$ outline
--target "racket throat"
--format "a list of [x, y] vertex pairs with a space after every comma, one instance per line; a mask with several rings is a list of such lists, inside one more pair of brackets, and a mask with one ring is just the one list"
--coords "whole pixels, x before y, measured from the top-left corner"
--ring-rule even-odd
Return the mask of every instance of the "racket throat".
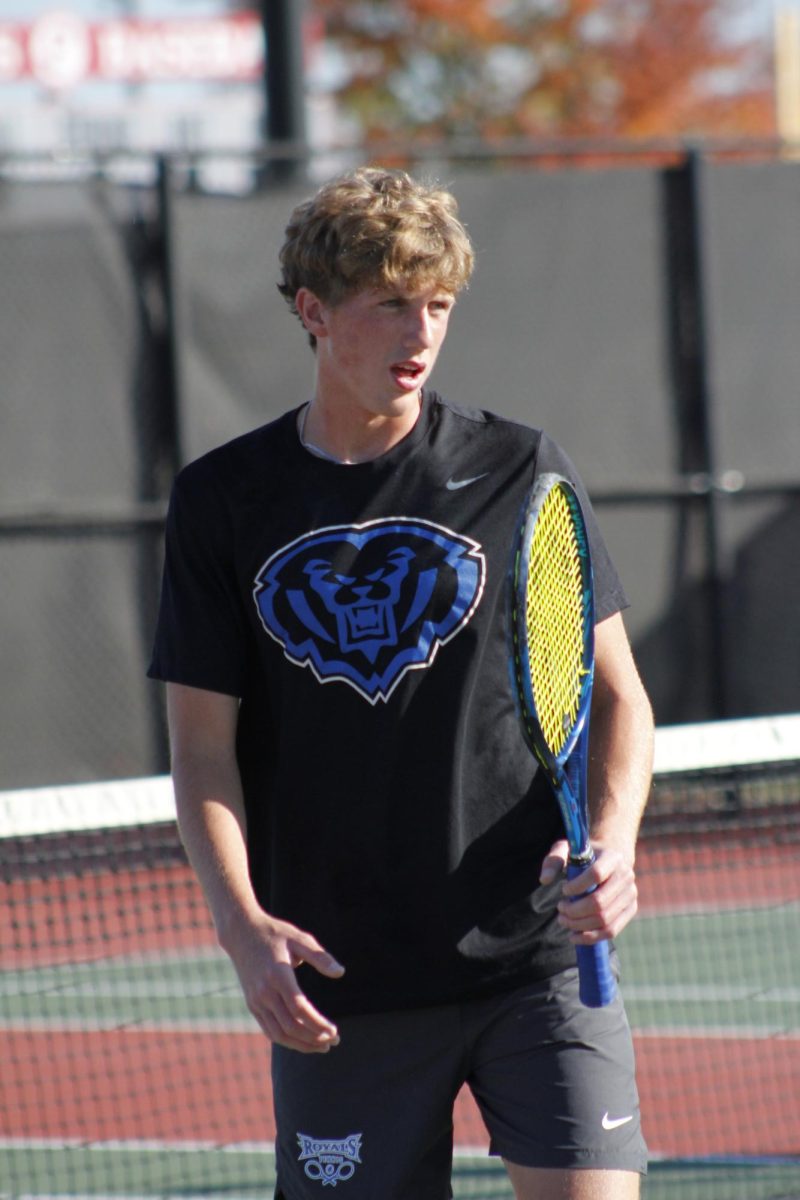
[[595, 855], [591, 847], [581, 854], [570, 854], [567, 863], [567, 872], [568, 878], [573, 878], [589, 867], [595, 860]]

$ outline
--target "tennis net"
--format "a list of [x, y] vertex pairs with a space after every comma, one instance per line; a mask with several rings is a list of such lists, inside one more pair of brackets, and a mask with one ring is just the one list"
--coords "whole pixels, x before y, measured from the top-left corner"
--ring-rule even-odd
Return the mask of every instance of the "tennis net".
[[[244, 1007], [233, 970], [217, 947], [206, 909], [177, 837], [169, 779], [153, 778], [0, 794], [0, 1197], [226, 1197], [247, 1200], [272, 1194], [274, 1130], [268, 1071], [268, 1045]], [[623, 985], [635, 1037], [644, 1123], [653, 1161], [644, 1194], [650, 1200], [763, 1200], [800, 1194], [800, 715], [658, 730], [655, 786], [643, 828], [639, 856], [641, 914], [622, 936]], [[456, 1113], [454, 1195], [486, 1198], [512, 1195], [501, 1169], [486, 1157], [486, 1136], [469, 1096], [462, 1092]]]

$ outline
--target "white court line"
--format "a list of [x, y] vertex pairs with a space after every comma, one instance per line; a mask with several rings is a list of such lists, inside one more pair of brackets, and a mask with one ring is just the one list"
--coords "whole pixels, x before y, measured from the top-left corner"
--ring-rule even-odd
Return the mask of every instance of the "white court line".
[[139, 1152], [160, 1151], [166, 1148], [185, 1153], [209, 1152], [256, 1154], [274, 1154], [274, 1141], [258, 1142], [222, 1143], [207, 1140], [183, 1140], [174, 1142], [154, 1139], [120, 1139], [89, 1141], [85, 1139], [71, 1138], [0, 1137], [0, 1147], [9, 1150], [53, 1150], [70, 1149], [119, 1152], [132, 1151]]
[[157, 1034], [163, 1032], [179, 1034], [234, 1035], [260, 1033], [260, 1028], [255, 1019], [244, 1015], [241, 1019], [221, 1018], [218, 1022], [204, 1018], [194, 1021], [190, 1019], [136, 1020], [124, 1020], [120, 1016], [105, 1018], [64, 1018], [26, 1017], [0, 1019], [0, 1031], [10, 1033], [23, 1033], [27, 1032], [61, 1034], [108, 1032]]
[[[241, 999], [241, 990], [235, 981], [216, 981], [212, 984], [203, 980], [168, 981], [124, 979], [98, 982], [88, 978], [82, 983], [60, 981], [55, 977], [49, 982], [40, 978], [33, 968], [31, 972], [21, 972], [6, 979], [0, 974], [0, 997], [47, 996], [57, 999], [132, 999], [157, 1000], [161, 999], [180, 1000], [189, 998], [204, 999], [211, 1003]], [[70, 968], [64, 967], [64, 975]]]
[[[0, 1137], [0, 1148], [10, 1150], [44, 1150], [81, 1149], [102, 1152], [143, 1152], [162, 1151], [166, 1148], [180, 1153], [212, 1152], [254, 1155], [274, 1154], [275, 1146], [274, 1141], [221, 1143], [205, 1140], [190, 1140], [174, 1142], [150, 1139], [122, 1139], [87, 1141], [83, 1139], [67, 1138]], [[454, 1156], [464, 1158], [485, 1156], [486, 1146], [460, 1144], [454, 1147]]]
[[645, 903], [638, 909], [636, 916], [637, 924], [643, 920], [656, 920], [660, 918], [670, 918], [696, 916], [703, 917], [711, 917], [715, 915], [728, 916], [734, 913], [763, 913], [766, 909], [781, 914], [787, 911], [791, 916], [796, 908], [800, 911], [800, 902], [793, 900], [778, 900], [767, 898], [740, 898], [732, 897], [726, 900], [694, 901], [666, 905]]
[[[117, 1031], [121, 1034], [154, 1034], [173, 1033], [177, 1034], [234, 1036], [259, 1034], [260, 1030], [256, 1023], [239, 1025], [178, 1022], [112, 1024], [50, 1021], [25, 1019], [0, 1021], [0, 1032], [8, 1034], [45, 1033], [52, 1035], [88, 1034]], [[793, 1041], [800, 1041], [800, 1030], [787, 1029], [786, 1023], [779, 1024], [766, 1022], [756, 1024], [708, 1025], [700, 1022], [688, 1025], [640, 1026], [631, 1023], [635, 1036], [654, 1038], [658, 1037], [696, 1039], [725, 1037], [751, 1041], [783, 1039]], [[631, 989], [623, 985], [622, 990], [626, 1000], [632, 1000]]]
[[757, 984], [722, 985], [716, 984], [664, 984], [654, 985], [631, 983], [623, 986], [626, 999], [678, 1002], [713, 1002], [747, 1000], [767, 1004], [800, 1002], [800, 987], [764, 987]]
[[739, 1041], [773, 1041], [800, 1042], [800, 1032], [787, 1031], [785, 1026], [761, 1026], [757, 1027], [737, 1025], [727, 1026], [685, 1026], [681, 1025], [667, 1026], [638, 1026], [631, 1024], [632, 1032], [636, 1039], [676, 1039], [701, 1041], [731, 1039]]

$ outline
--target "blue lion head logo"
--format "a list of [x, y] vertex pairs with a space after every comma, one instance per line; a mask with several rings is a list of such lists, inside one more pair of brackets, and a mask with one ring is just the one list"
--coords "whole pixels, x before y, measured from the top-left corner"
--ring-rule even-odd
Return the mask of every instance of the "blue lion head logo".
[[429, 666], [441, 646], [469, 622], [483, 592], [485, 564], [478, 543], [432, 523], [395, 517], [355, 526], [336, 526], [310, 532], [276, 552], [257, 573], [254, 598], [263, 627], [281, 645], [290, 661], [311, 668], [321, 683], [339, 679], [351, 685], [371, 703], [387, 699], [407, 670]]

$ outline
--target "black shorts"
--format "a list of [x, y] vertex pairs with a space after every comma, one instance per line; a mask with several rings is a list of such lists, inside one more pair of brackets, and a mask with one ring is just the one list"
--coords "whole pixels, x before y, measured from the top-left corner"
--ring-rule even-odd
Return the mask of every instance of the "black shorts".
[[641, 1132], [632, 1042], [621, 998], [602, 1009], [586, 1009], [577, 998], [577, 971], [571, 971], [491, 999], [433, 1008], [344, 1018], [338, 1022], [342, 1043], [326, 1054], [303, 1054], [274, 1046], [272, 1071], [277, 1128], [277, 1199], [296, 1200], [335, 1194], [352, 1200], [443, 1200], [451, 1195], [453, 1104], [463, 1083], [470, 1087], [490, 1134], [490, 1152], [522, 1166], [546, 1168], [597, 1168], [645, 1172], [646, 1149]]

